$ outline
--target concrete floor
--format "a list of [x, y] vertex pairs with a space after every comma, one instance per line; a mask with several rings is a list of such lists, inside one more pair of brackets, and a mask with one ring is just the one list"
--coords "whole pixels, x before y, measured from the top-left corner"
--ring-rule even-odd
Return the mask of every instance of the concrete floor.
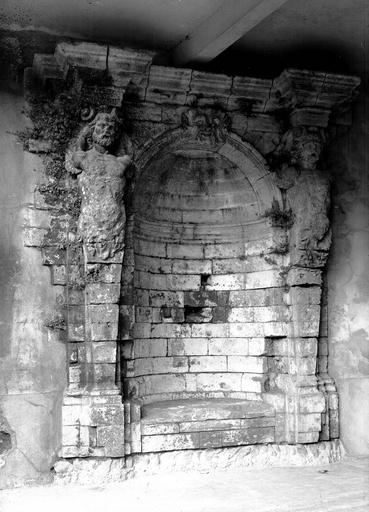
[[280, 468], [234, 471], [221, 471], [207, 474], [179, 473], [141, 478], [103, 487], [51, 486], [5, 490], [0, 493], [0, 512], [7, 512], [51, 512], [87, 511], [132, 512], [163, 512], [167, 511], [176, 512], [294, 512], [369, 511], [369, 458], [347, 458], [342, 462], [326, 466]]

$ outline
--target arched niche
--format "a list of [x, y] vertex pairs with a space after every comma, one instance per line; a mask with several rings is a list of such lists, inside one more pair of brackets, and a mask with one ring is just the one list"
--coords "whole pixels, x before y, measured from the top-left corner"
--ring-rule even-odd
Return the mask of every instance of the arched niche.
[[[148, 144], [135, 161], [137, 171], [133, 202], [132, 249], [135, 322], [129, 375], [124, 377], [126, 396], [147, 402], [205, 397], [224, 398], [261, 399], [267, 368], [264, 346], [265, 335], [262, 322], [250, 317], [250, 310], [243, 307], [249, 289], [256, 302], [261, 294], [256, 290], [281, 286], [279, 270], [268, 259], [279, 239], [280, 229], [272, 226], [267, 213], [277, 201], [281, 204], [280, 191], [274, 186], [271, 174], [260, 154], [249, 144], [230, 133], [218, 143], [192, 136], [193, 132], [181, 128], [167, 133]], [[252, 349], [249, 359], [248, 338], [259, 338], [260, 349]], [[241, 367], [232, 355], [241, 356]], [[210, 367], [217, 376], [207, 377]]]

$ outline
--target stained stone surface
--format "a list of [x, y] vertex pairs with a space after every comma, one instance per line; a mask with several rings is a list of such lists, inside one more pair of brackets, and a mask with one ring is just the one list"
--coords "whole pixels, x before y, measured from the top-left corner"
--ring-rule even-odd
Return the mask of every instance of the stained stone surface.
[[[54, 57], [37, 56], [32, 72], [44, 83], [49, 76], [57, 93], [64, 84], [70, 93], [84, 95], [91, 108], [81, 111], [82, 124], [89, 122], [86, 112], [120, 106], [127, 122], [126, 131], [118, 139], [112, 113], [99, 113], [94, 122], [82, 128], [72, 159], [67, 159], [68, 170], [78, 173], [82, 200], [77, 237], [82, 238], [83, 254], [68, 253], [64, 264], [46, 259], [54, 242], [43, 223], [27, 226], [25, 242], [28, 247], [42, 247], [54, 286], [64, 287], [64, 302], [68, 310], [67, 329], [69, 386], [63, 404], [62, 457], [129, 457], [133, 454], [272, 443], [305, 444], [338, 438], [338, 402], [334, 382], [321, 365], [317, 376], [317, 346], [320, 333], [323, 272], [331, 242], [329, 220], [329, 181], [320, 168], [319, 161], [326, 138], [330, 110], [336, 107], [337, 99], [351, 101], [358, 79], [289, 69], [273, 81], [230, 77], [194, 71], [190, 73], [152, 66], [150, 54], [112, 48], [107, 57], [102, 45], [65, 43], [58, 45]], [[111, 54], [110, 83], [91, 86], [91, 77], [100, 74]], [[180, 422], [167, 401], [187, 400]], [[69, 238], [61, 221], [52, 232], [58, 242]], [[243, 400], [242, 406], [226, 408], [220, 400]], [[257, 404], [263, 409], [250, 418], [247, 410]], [[110, 415], [109, 402], [113, 395], [118, 414]], [[128, 147], [134, 172], [126, 174]], [[336, 89], [331, 95], [323, 88], [334, 80]], [[50, 211], [53, 228], [56, 222], [56, 212]], [[200, 409], [193, 400], [207, 400]], [[102, 406], [102, 416], [94, 414]]]
[[339, 441], [331, 441], [308, 445], [265, 445], [223, 448], [219, 449], [176, 451], [164, 453], [142, 454], [128, 457], [125, 466], [124, 459], [107, 459], [103, 460], [78, 458], [68, 461], [60, 460], [54, 466], [55, 473], [54, 483], [63, 485], [71, 483], [78, 483], [84, 485], [101, 485], [111, 482], [115, 482], [138, 477], [159, 474], [165, 475], [175, 472], [186, 472], [208, 473], [217, 470], [239, 470], [243, 468], [252, 468], [313, 465], [326, 464], [340, 461], [344, 453], [343, 447]]

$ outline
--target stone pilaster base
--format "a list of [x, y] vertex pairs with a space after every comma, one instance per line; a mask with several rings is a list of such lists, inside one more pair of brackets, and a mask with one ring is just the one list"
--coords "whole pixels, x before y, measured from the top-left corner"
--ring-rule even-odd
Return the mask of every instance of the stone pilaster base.
[[62, 458], [87, 457], [123, 457], [125, 453], [124, 444], [125, 440], [124, 429], [124, 406], [121, 401], [121, 396], [116, 394], [116, 390], [112, 390], [110, 395], [108, 390], [104, 393], [96, 394], [88, 393], [77, 396], [65, 396], [62, 409], [62, 448], [60, 454]]
[[321, 417], [326, 407], [326, 402], [322, 393], [317, 390], [313, 392], [303, 393], [298, 389], [294, 392], [288, 393], [276, 392], [263, 394], [263, 399], [274, 407], [276, 412], [276, 421], [275, 436], [276, 442], [285, 442], [290, 444], [309, 443], [316, 443], [319, 439], [321, 428]]

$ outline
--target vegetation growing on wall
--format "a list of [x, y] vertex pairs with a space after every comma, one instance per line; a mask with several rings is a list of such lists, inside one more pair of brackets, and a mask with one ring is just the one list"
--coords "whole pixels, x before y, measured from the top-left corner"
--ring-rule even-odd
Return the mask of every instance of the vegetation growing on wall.
[[294, 216], [291, 208], [287, 210], [281, 208], [278, 201], [274, 199], [272, 203], [272, 207], [265, 212], [265, 216], [271, 220], [272, 226], [277, 227], [286, 228], [291, 228], [294, 222]]

